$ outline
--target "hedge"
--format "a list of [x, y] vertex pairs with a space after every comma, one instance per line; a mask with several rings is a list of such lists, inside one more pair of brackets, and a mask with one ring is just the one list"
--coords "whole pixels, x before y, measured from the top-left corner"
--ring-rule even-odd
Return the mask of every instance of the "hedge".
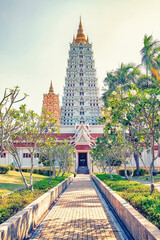
[[[53, 171], [49, 169], [37, 168], [36, 167], [33, 171], [33, 173], [42, 175], [49, 176], [53, 174]], [[22, 172], [29, 172], [32, 170], [29, 168], [22, 168]], [[16, 167], [16, 171], [19, 171], [18, 167], [17, 169]], [[56, 168], [56, 173], [58, 171]]]
[[0, 174], [5, 174], [11, 169], [10, 166], [5, 165], [4, 167], [4, 165], [0, 165]]
[[[140, 168], [139, 171], [139, 176], [145, 176], [143, 175], [148, 174], [147, 170], [142, 168]], [[117, 173], [121, 176], [125, 176], [125, 170], [124, 169], [120, 169], [116, 171], [118, 172]], [[127, 169], [127, 173], [129, 177], [132, 173], [133, 172], [129, 169]], [[135, 168], [134, 172], [134, 176], [137, 176], [137, 171]]]
[[159, 193], [157, 189], [155, 189], [151, 196], [150, 194], [150, 186], [147, 186], [141, 183], [134, 181], [129, 181], [124, 179], [117, 175], [113, 175], [113, 180], [111, 179], [109, 174], [96, 174], [97, 177], [113, 190], [115, 191], [123, 198], [128, 202], [144, 216], [156, 226], [160, 229], [160, 191]]
[[39, 197], [50, 189], [54, 187], [68, 177], [71, 174], [68, 174], [62, 177], [63, 176], [61, 176], [55, 179], [55, 178], [51, 180], [50, 184], [48, 184], [48, 178], [40, 181], [34, 184], [33, 183], [34, 188], [34, 192], [33, 192], [30, 190], [24, 190], [15, 192], [4, 198], [0, 199], [0, 224], [2, 223], [21, 210], [25, 207], [30, 203], [37, 199]]

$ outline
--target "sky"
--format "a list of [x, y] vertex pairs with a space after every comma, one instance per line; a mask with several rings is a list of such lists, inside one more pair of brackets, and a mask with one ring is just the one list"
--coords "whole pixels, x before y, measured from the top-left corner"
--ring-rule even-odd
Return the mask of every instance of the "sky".
[[5, 88], [12, 88], [15, 86], [20, 86], [20, 97], [26, 92], [29, 96], [22, 103], [27, 105], [29, 110], [31, 109], [40, 114], [42, 107], [43, 94], [48, 93], [51, 80], [52, 80], [55, 94], [59, 94], [60, 103], [62, 102], [63, 90], [65, 79], [68, 55], [69, 49], [69, 45], [72, 41], [73, 37], [77, 32], [80, 16], [82, 19], [82, 24], [85, 35], [89, 37], [89, 41], [93, 44], [93, 49], [100, 93], [101, 94], [106, 73], [119, 67], [122, 62], [125, 64], [131, 63], [140, 64], [141, 60], [140, 51], [143, 46], [143, 39], [145, 34], [150, 35], [152, 34], [154, 39], [160, 40], [160, 0], [0, 0], [0, 98], [1, 100]]

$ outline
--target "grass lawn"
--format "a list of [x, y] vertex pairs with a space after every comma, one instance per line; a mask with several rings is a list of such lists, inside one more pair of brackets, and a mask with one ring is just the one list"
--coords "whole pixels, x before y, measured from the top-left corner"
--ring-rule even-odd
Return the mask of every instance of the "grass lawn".
[[[140, 176], [137, 178], [138, 177], [133, 177], [134, 180], [134, 178], [145, 181], [150, 181], [150, 176], [148, 175], [143, 175], [145, 176]], [[154, 176], [154, 181], [155, 183], [159, 183], [160, 185], [160, 174], [156, 174], [158, 175]]]
[[[0, 199], [0, 224], [2, 223], [10, 217], [12, 216], [22, 209], [35, 200], [50, 189], [54, 187], [65, 179], [72, 174], [67, 174], [64, 176], [59, 176], [59, 177], [55, 179], [55, 178], [51, 180], [50, 184], [48, 184], [48, 183], [49, 178], [44, 177], [42, 178], [46, 178], [33, 184], [34, 189], [33, 193], [31, 190], [27, 190], [17, 191], [2, 199]], [[39, 180], [39, 175], [36, 175], [35, 173], [36, 180]]]
[[[5, 194], [9, 192], [12, 192], [17, 189], [25, 186], [23, 182], [22, 178], [19, 172], [15, 171], [9, 171], [8, 173], [4, 174], [0, 174], [0, 195], [1, 195]], [[47, 178], [47, 176], [40, 175], [36, 174], [33, 174], [33, 181], [36, 182]], [[29, 179], [30, 173], [24, 172], [23, 171], [24, 176], [25, 176], [28, 183], [30, 182]]]

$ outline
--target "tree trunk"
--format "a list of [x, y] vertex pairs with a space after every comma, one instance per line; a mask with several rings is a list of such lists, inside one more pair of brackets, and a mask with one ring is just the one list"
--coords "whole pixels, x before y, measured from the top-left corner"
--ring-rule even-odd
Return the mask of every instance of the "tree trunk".
[[53, 173], [48, 182], [49, 185], [50, 183], [53, 178], [54, 176], [55, 178], [54, 174], [55, 173]]
[[150, 184], [151, 182], [150, 190], [150, 194], [152, 194], [154, 190], [154, 185], [153, 172], [154, 158], [154, 134], [152, 137], [152, 145], [151, 149], [152, 159], [150, 166]]
[[153, 163], [151, 163], [150, 168], [150, 181], [151, 185], [150, 186], [150, 194], [152, 194], [154, 190], [154, 185], [153, 172]]
[[131, 171], [131, 176], [128, 177], [130, 178], [131, 180], [134, 174], [134, 172], [131, 162], [131, 157], [128, 159], [130, 159], [130, 163]]
[[134, 157], [136, 165], [136, 172], [138, 178], [139, 176], [139, 159], [138, 154], [134, 153]]
[[51, 176], [50, 177], [49, 181], [48, 182], [49, 185], [54, 176], [56, 179], [56, 175], [55, 166], [53, 165], [53, 161], [50, 159], [49, 158], [51, 168], [53, 172]]
[[21, 165], [20, 162], [19, 156], [12, 153], [11, 153], [15, 160], [17, 164], [19, 170], [24, 183], [27, 189], [29, 188], [29, 186], [22, 171]]
[[113, 180], [112, 171], [110, 164], [109, 166], [109, 173], [112, 180]]
[[142, 162], [144, 166], [148, 173], [149, 175], [150, 173], [148, 166], [146, 165], [144, 160], [143, 159], [141, 154], [138, 154], [138, 155]]
[[56, 178], [58, 178], [61, 171], [61, 168], [60, 168], [57, 175], [56, 174]]
[[29, 186], [24, 176], [21, 168], [18, 163], [17, 163], [21, 176], [25, 185], [28, 190], [29, 188]]
[[125, 179], [129, 180], [128, 179], [127, 168], [126, 164], [127, 166], [126, 161], [125, 159], [124, 164], [125, 175]]
[[34, 157], [32, 152], [31, 155], [31, 166], [30, 179], [31, 191], [34, 191], [33, 186], [33, 177], [32, 179], [34, 165]]
[[62, 176], [64, 176], [65, 172], [64, 168], [63, 171]]

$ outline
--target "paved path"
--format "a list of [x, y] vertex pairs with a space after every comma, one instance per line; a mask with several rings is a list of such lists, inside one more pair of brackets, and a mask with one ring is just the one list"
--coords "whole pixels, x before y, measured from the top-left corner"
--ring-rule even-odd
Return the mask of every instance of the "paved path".
[[119, 240], [123, 239], [121, 231], [117, 227], [109, 213], [107, 213], [103, 206], [101, 201], [94, 187], [89, 175], [77, 175], [73, 182], [69, 187], [62, 195], [59, 200], [51, 210], [34, 233], [30, 239], [40, 239], [44, 240], [55, 239], [80, 239], [78, 240], [84, 239], [88, 240], [93, 239], [101, 239], [113, 240], [117, 239]]

